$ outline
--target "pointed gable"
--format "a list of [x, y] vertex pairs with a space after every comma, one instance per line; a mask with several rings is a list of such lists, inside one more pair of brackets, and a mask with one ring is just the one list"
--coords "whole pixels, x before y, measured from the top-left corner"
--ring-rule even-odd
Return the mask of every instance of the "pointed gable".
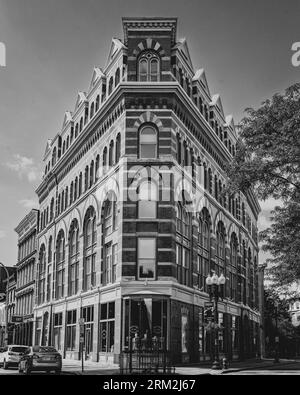
[[72, 113], [70, 111], [66, 111], [65, 114], [62, 127], [62, 131], [65, 128], [68, 123], [72, 121]]
[[195, 74], [193, 78], [193, 82], [199, 81], [200, 84], [208, 94], [210, 97], [210, 93], [208, 85], [207, 80], [204, 69], [198, 69]]
[[225, 127], [227, 127], [231, 129], [232, 129], [233, 133], [237, 136], [236, 128], [235, 127], [234, 120], [232, 115], [228, 115], [227, 114], [226, 119]]
[[180, 51], [190, 68], [193, 70], [193, 67], [191, 58], [187, 43], [186, 39], [184, 38], [182, 39], [180, 39], [178, 43], [177, 43], [175, 47]]
[[46, 144], [46, 148], [44, 154], [44, 158], [46, 157], [48, 153], [51, 149], [52, 144], [52, 140], [50, 139], [48, 139]]
[[77, 96], [75, 107], [75, 112], [81, 104], [86, 100], [86, 96], [84, 92], [79, 92]]
[[117, 52], [118, 53], [121, 49], [126, 48], [124, 44], [118, 39], [113, 37], [110, 49], [108, 56], [106, 65], [108, 65], [111, 61]]
[[224, 111], [223, 108], [220, 96], [219, 94], [215, 94], [212, 98], [210, 105], [217, 108], [223, 119], [225, 119]]
[[95, 67], [93, 71], [92, 77], [89, 88], [89, 93], [95, 85], [101, 78], [105, 78], [105, 74], [103, 72], [101, 68]]

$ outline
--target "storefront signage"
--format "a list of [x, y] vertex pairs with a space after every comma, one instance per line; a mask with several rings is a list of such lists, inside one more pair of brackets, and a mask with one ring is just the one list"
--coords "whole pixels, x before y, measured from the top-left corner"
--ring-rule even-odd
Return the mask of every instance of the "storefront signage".
[[21, 316], [12, 316], [11, 321], [13, 323], [22, 323], [23, 321], [23, 317]]

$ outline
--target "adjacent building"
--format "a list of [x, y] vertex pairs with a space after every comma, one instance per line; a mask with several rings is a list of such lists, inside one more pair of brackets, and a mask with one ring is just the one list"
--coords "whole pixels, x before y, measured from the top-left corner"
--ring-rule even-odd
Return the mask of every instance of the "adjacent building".
[[16, 266], [17, 272], [17, 279], [15, 295], [16, 301], [15, 311], [16, 315], [15, 330], [15, 343], [22, 345], [32, 345], [33, 333], [33, 323], [34, 317], [33, 313], [35, 285], [36, 265], [36, 239], [39, 214], [38, 210], [32, 209], [22, 220], [15, 229], [18, 235], [18, 261]]
[[159, 338], [174, 362], [195, 362], [212, 358], [213, 338], [206, 321], [205, 304], [209, 299], [205, 279], [213, 271], [226, 276], [225, 297], [219, 304], [219, 350], [231, 359], [253, 357], [260, 353], [260, 325], [258, 271], [257, 219], [260, 208], [252, 190], [230, 196], [224, 192], [227, 182], [225, 166], [235, 155], [237, 136], [232, 116], [225, 116], [220, 96], [212, 95], [203, 69], [194, 69], [186, 40], [177, 39], [177, 18], [123, 18], [124, 39], [113, 39], [105, 68], [94, 68], [88, 92], [79, 92], [73, 110], [65, 113], [62, 127], [48, 143], [44, 156], [44, 177], [37, 190], [40, 213], [37, 239], [38, 253], [34, 318], [34, 340], [35, 344], [54, 345], [65, 357], [77, 359], [81, 357], [79, 319], [84, 323], [84, 356], [96, 361], [117, 362], [121, 353], [131, 347], [133, 338]]
[[[13, 338], [13, 329], [12, 325], [8, 324], [8, 334], [10, 338], [6, 339], [5, 335], [6, 331], [6, 312], [8, 309], [8, 323], [10, 323], [10, 319], [14, 311], [14, 288], [16, 277], [16, 268], [9, 266], [5, 266], [6, 270], [0, 265], [0, 348], [6, 344], [6, 340], [12, 340]], [[7, 286], [7, 281], [9, 281], [8, 284], [8, 289]], [[7, 279], [7, 273], [9, 277]], [[8, 295], [6, 294], [8, 290]]]

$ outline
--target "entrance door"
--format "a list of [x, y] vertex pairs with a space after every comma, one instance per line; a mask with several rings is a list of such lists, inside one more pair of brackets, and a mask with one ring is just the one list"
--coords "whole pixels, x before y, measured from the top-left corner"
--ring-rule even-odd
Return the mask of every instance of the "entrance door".
[[93, 324], [87, 324], [85, 328], [85, 359], [89, 359], [93, 349]]

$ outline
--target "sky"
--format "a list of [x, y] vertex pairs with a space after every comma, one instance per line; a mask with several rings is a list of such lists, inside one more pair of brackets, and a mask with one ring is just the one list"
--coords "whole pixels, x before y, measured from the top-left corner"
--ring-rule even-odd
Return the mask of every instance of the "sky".
[[[61, 129], [65, 111], [74, 109], [77, 92], [87, 90], [91, 79], [94, 66], [105, 67], [112, 37], [123, 38], [121, 18], [125, 16], [157, 16], [178, 17], [178, 38], [187, 38], [194, 68], [204, 68], [212, 94], [220, 93], [225, 113], [233, 115], [236, 123], [240, 121], [247, 107], [258, 107], [263, 100], [299, 81], [300, 67], [294, 67], [291, 62], [292, 53], [291, 49], [293, 42], [300, 42], [299, 16], [300, 0], [179, 0], [105, 0], [0, 0], [0, 42], [6, 46], [6, 67], [0, 67], [0, 262], [10, 266], [16, 264], [17, 254], [17, 236], [14, 229], [31, 208], [37, 206], [36, 188], [41, 180], [42, 160], [48, 138], [54, 137]], [[264, 203], [259, 228], [269, 225], [269, 211], [275, 205], [273, 200]]]

